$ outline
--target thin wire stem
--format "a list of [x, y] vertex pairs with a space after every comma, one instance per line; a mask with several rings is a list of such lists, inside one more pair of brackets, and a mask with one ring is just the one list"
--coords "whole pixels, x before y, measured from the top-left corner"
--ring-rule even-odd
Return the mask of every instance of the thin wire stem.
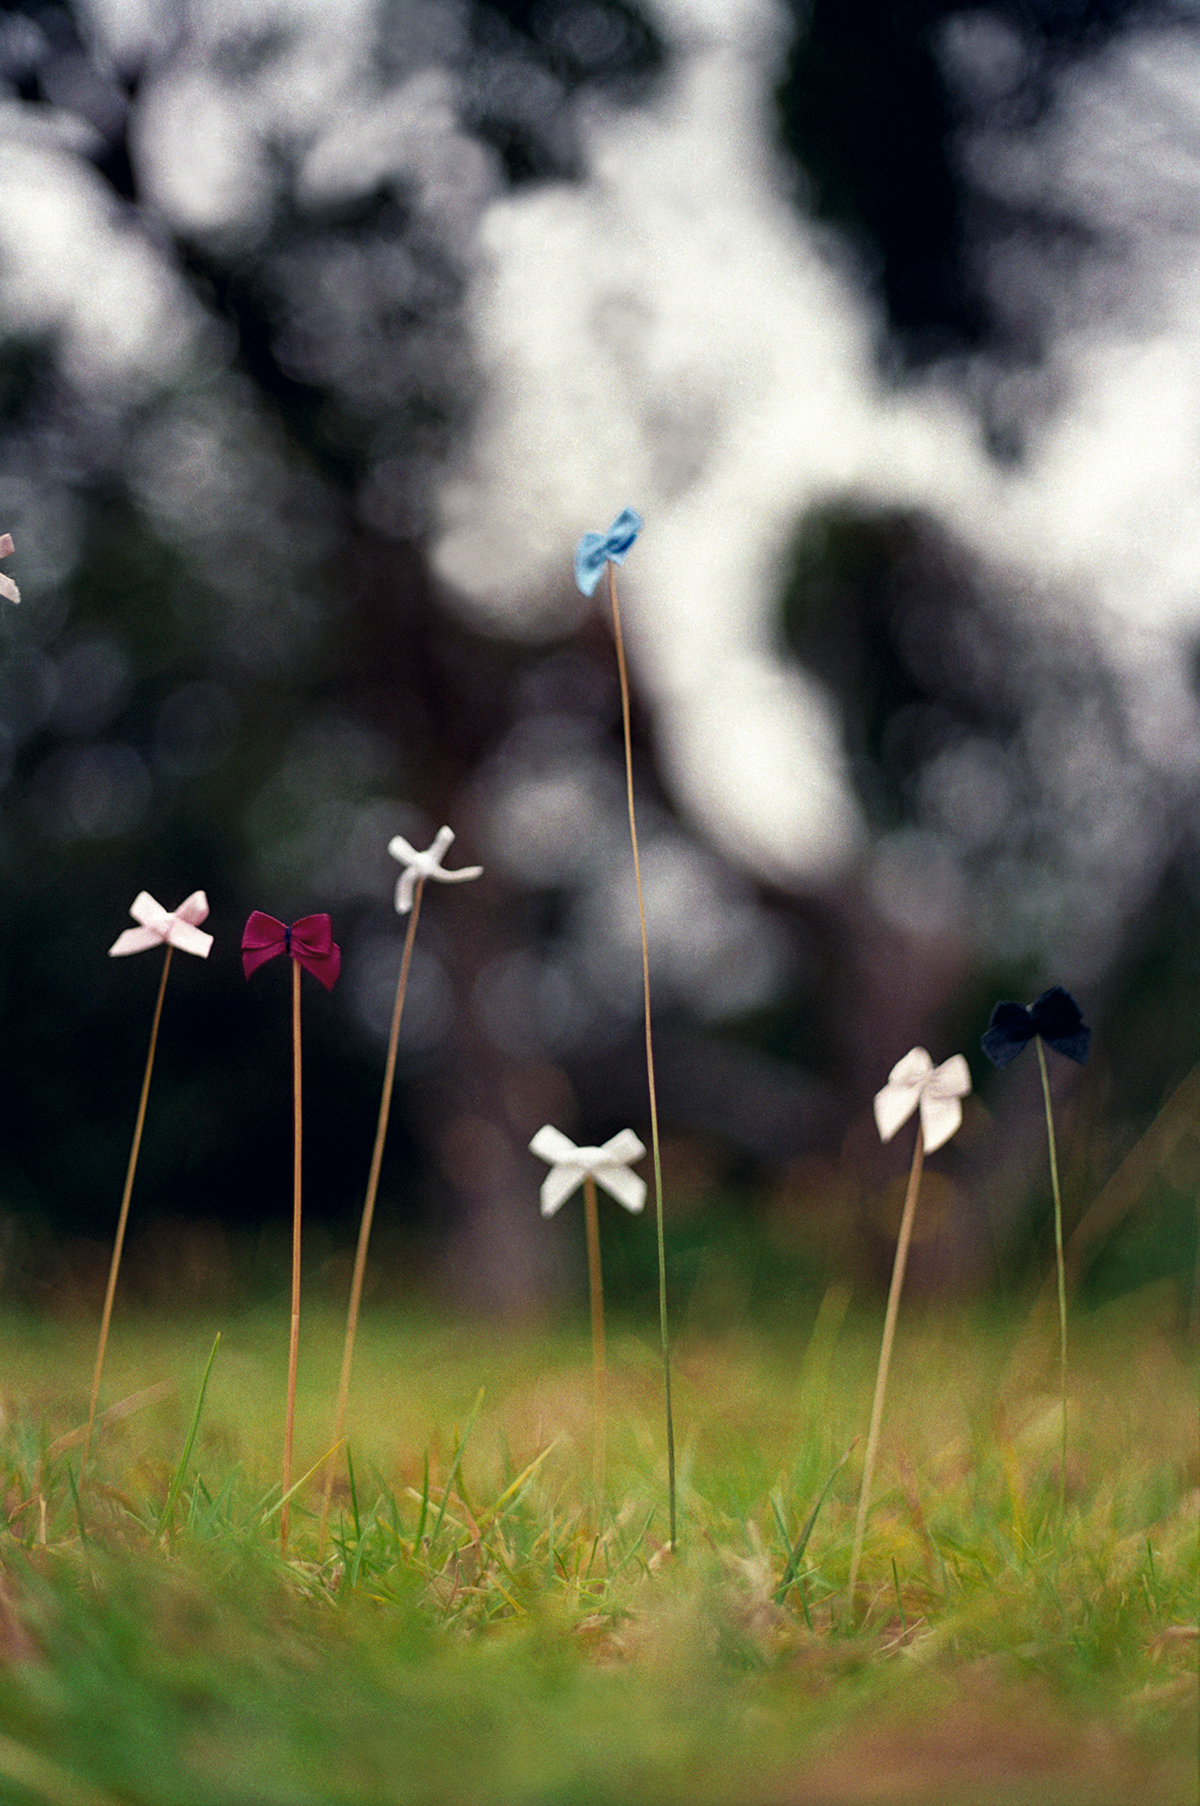
[[281, 1554], [286, 1555], [290, 1523], [290, 1503], [299, 1331], [301, 1264], [302, 1093], [300, 1014], [300, 962], [292, 959], [293, 1116], [294, 1126], [293, 1227], [291, 1285], [291, 1313], [286, 1407], [282, 1473], [280, 1526]]
[[646, 1056], [653, 1166], [655, 1183], [660, 1323], [664, 1381], [668, 1465], [669, 1539], [672, 1550], [677, 1542], [675, 1462], [667, 1307], [663, 1193], [651, 1018], [648, 943], [637, 834], [634, 799], [629, 689], [614, 569], [611, 559], [606, 566], [620, 684], [627, 786], [627, 798], [642, 953]]
[[[392, 1102], [400, 1025], [404, 1006], [417, 923], [424, 887], [424, 874], [417, 875], [393, 1008], [378, 1120], [352, 1276], [345, 1340], [335, 1416], [333, 1447], [335, 1453], [344, 1438], [353, 1358], [368, 1248]], [[335, 1469], [332, 1459], [327, 1466], [318, 1537], [318, 1560], [323, 1556]]]
[[118, 1275], [145, 1118], [161, 1017], [173, 946], [167, 942], [152, 1024], [148, 1052], [130, 1155], [111, 1258], [100, 1329], [80, 1472], [81, 1484], [88, 1463]]
[[596, 1189], [593, 1176], [589, 1172], [584, 1178], [585, 1220], [588, 1258], [593, 1350], [594, 1394], [594, 1422], [593, 1477], [598, 1511], [602, 1504], [606, 1459], [606, 1358], [603, 1292]]
[[868, 1437], [857, 1517], [848, 1588], [849, 1611], [853, 1621], [855, 1609], [855, 1594], [882, 1420], [883, 1408], [898, 1311], [923, 1167], [924, 1147], [923, 1129], [918, 1121], [914, 1151], [901, 1220], [888, 1299]]
[[1061, 1443], [1060, 1448], [1060, 1523], [1065, 1511], [1067, 1440], [1067, 1312], [1062, 1207], [1048, 1071], [1041, 1036], [1035, 1036], [1040, 1071], [1047, 1127], [1050, 1171], [1054, 1208], [1055, 1240], [1060, 1339]]

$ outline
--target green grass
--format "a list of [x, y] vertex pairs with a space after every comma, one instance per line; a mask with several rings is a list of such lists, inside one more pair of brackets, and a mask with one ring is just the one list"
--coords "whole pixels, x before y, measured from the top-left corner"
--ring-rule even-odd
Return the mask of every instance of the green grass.
[[[1019, 1806], [1187, 1806], [1196, 1800], [1198, 1505], [1195, 1360], [1160, 1291], [1073, 1318], [1066, 1518], [1059, 1532], [1057, 1352], [1053, 1325], [905, 1307], [860, 1578], [866, 1619], [850, 1627], [845, 1594], [879, 1321], [847, 1315], [842, 1294], [787, 1333], [680, 1340], [675, 1363], [681, 1551], [668, 1555], [659, 1353], [652, 1326], [611, 1327], [608, 1500], [591, 1497], [589, 1345], [585, 1335], [366, 1316], [351, 1407], [354, 1486], [338, 1480], [331, 1547], [316, 1560], [319, 1471], [293, 1500], [291, 1560], [278, 1558], [277, 1517], [287, 1326], [282, 1307], [222, 1322], [115, 1321], [106, 1374], [106, 1402], [132, 1398], [133, 1409], [101, 1421], [83, 1489], [72, 1434], [85, 1419], [93, 1325], [0, 1318], [5, 1513], [0, 1614], [0, 1801], [18, 1806], [226, 1806], [488, 1802], [499, 1806], [695, 1802]], [[303, 1326], [295, 1473], [320, 1462], [332, 1419], [342, 1323], [312, 1310]], [[831, 1475], [835, 1475], [781, 1602], [787, 1560]], [[198, 1429], [184, 1460], [215, 1330], [222, 1332]]]

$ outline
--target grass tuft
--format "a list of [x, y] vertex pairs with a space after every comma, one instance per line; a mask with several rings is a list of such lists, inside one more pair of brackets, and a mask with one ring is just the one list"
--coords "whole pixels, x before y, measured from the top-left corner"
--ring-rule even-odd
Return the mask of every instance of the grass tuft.
[[673, 1557], [653, 1353], [632, 1338], [613, 1372], [608, 1512], [599, 1517], [590, 1481], [591, 1358], [585, 1336], [526, 1337], [365, 1316], [361, 1328], [359, 1455], [338, 1483], [324, 1557], [317, 1557], [323, 1467], [341, 1324], [312, 1311], [296, 1429], [299, 1481], [286, 1559], [277, 1542], [273, 1377], [281, 1331], [266, 1315], [228, 1324], [197, 1385], [212, 1326], [121, 1322], [109, 1348], [112, 1380], [143, 1405], [105, 1420], [83, 1491], [76, 1486], [79, 1340], [59, 1327], [0, 1319], [8, 1407], [0, 1448], [7, 1531], [0, 1566], [0, 1800], [196, 1806], [485, 1798], [509, 1806], [546, 1802], [791, 1802], [1099, 1806], [1184, 1806], [1195, 1797], [1199, 1465], [1194, 1440], [1195, 1354], [1144, 1306], [1078, 1314], [1072, 1365], [1072, 1461], [1060, 1534], [1055, 1348], [1027, 1346], [1026, 1328], [980, 1316], [913, 1314], [897, 1372], [863, 1555], [862, 1611], [848, 1609], [857, 1501], [843, 1463], [868, 1410], [878, 1322], [818, 1315], [820, 1404], [795, 1386], [809, 1336], [678, 1342], [676, 1353], [686, 1446]]

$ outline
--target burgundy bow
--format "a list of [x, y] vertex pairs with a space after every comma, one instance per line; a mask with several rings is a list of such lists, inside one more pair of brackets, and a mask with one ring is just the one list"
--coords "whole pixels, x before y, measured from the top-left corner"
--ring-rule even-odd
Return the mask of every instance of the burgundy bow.
[[316, 914], [299, 919], [289, 927], [272, 916], [256, 910], [249, 917], [242, 938], [242, 952], [244, 972], [247, 979], [264, 963], [285, 952], [311, 972], [330, 991], [339, 976], [341, 958], [340, 948], [332, 941], [331, 921], [328, 914]]

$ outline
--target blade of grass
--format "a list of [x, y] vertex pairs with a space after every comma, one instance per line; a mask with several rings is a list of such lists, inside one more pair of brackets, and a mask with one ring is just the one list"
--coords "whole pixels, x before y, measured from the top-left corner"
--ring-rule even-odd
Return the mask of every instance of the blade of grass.
[[[360, 1516], [356, 1480], [351, 1452], [347, 1445], [346, 1453], [349, 1485], [354, 1526], [355, 1541], [361, 1541], [361, 1533]], [[319, 1532], [319, 1546], [323, 1539], [322, 1533]], [[327, 1474], [332, 1472], [332, 1464], [327, 1470]]]
[[181, 1456], [173, 1475], [154, 1533], [156, 1540], [162, 1537], [178, 1496], [192, 1452], [198, 1430], [208, 1384], [221, 1336], [217, 1331], [206, 1365], [193, 1414]]
[[1143, 1581], [1146, 1586], [1149, 1601], [1160, 1627], [1162, 1622], [1162, 1613], [1159, 1598], [1158, 1578], [1155, 1569], [1154, 1556], [1149, 1535], [1145, 1538], [1149, 1579], [1148, 1583], [1144, 1572]]
[[820, 1511], [830, 1491], [837, 1476], [848, 1460], [858, 1440], [856, 1436], [852, 1441], [827, 1478], [795, 1545], [790, 1556], [782, 1578], [774, 1596], [775, 1603], [781, 1606], [789, 1588], [795, 1579], [799, 1564], [803, 1557]]
[[447, 1480], [430, 1539], [431, 1548], [435, 1545], [458, 1474], [468, 1440], [482, 1406], [485, 1394], [484, 1388], [480, 1388], [458, 1445]]
[[81, 1544], [86, 1546], [89, 1540], [82, 1511], [79, 1488], [71, 1463], [67, 1462], [66, 1469], [78, 1524]]
[[420, 1504], [420, 1510], [417, 1529], [414, 1541], [414, 1550], [420, 1547], [424, 1533], [424, 1529], [428, 1516], [430, 1479], [428, 1446], [424, 1451], [423, 1473], [423, 1483]]
[[504, 1507], [522, 1493], [526, 1486], [547, 1458], [563, 1439], [558, 1437], [530, 1462], [524, 1470], [507, 1486], [494, 1503], [479, 1514], [478, 1521], [482, 1530], [499, 1517]]
[[356, 1518], [356, 1544], [346, 1571], [345, 1584], [352, 1588], [358, 1585], [367, 1552], [368, 1533], [372, 1526], [369, 1522], [365, 1528], [359, 1529]]
[[258, 1508], [260, 1527], [264, 1526], [287, 1506], [300, 1490], [336, 1451], [335, 1446], [322, 1454], [299, 1479], [295, 1480], [287, 1494], [283, 1495], [268, 1507], [264, 1501]]
[[211, 1535], [217, 1525], [226, 1530], [231, 1527], [231, 1504], [241, 1471], [235, 1468], [210, 1500], [205, 1489], [207, 1509], [204, 1515], [198, 1518], [199, 1533], [206, 1536]]
[[894, 1555], [891, 1561], [895, 1594], [896, 1598], [898, 1611], [901, 1623], [903, 1636], [907, 1639], [907, 1625], [898, 1578], [898, 1570]]

